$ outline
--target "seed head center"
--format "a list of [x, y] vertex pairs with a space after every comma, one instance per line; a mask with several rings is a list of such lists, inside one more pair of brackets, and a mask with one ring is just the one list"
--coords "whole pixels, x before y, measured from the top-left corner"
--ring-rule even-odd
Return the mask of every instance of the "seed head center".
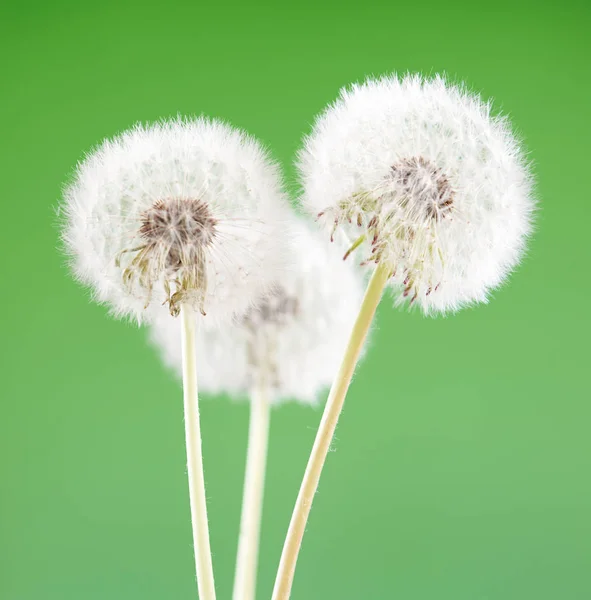
[[248, 327], [254, 330], [257, 330], [266, 325], [282, 325], [297, 314], [299, 309], [297, 298], [288, 294], [282, 287], [277, 287], [267, 296], [260, 300], [258, 304], [250, 309], [243, 317], [243, 323]]
[[400, 198], [403, 206], [413, 212], [421, 213], [425, 217], [437, 221], [446, 216], [452, 209], [454, 198], [454, 191], [448, 178], [444, 172], [433, 163], [421, 156], [402, 159], [391, 167], [390, 175], [397, 194]]
[[207, 288], [207, 247], [214, 241], [218, 222], [205, 202], [199, 199], [172, 197], [157, 201], [140, 215], [139, 236], [142, 240], [142, 245], [136, 248], [124, 250], [117, 258], [118, 265], [126, 253], [136, 253], [122, 273], [124, 284], [131, 290], [139, 288], [147, 298], [146, 307], [150, 300], [154, 286], [158, 280], [162, 282], [171, 314], [176, 317], [179, 313], [181, 303], [187, 302], [197, 307], [205, 315], [204, 305]]
[[203, 248], [211, 243], [215, 235], [217, 222], [207, 204], [203, 200], [184, 198], [169, 198], [156, 201], [151, 207], [142, 213], [141, 220], [140, 234], [148, 244], [162, 244], [169, 247], [172, 255], [182, 255], [187, 246]]

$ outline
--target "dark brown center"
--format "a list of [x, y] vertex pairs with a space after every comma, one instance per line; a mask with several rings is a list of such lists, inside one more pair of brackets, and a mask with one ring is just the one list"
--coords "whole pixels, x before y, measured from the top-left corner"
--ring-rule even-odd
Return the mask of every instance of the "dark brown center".
[[150, 244], [157, 244], [161, 243], [169, 246], [172, 254], [181, 255], [183, 247], [189, 246], [204, 247], [211, 243], [215, 235], [217, 220], [212, 216], [210, 208], [204, 201], [198, 199], [180, 198], [175, 197], [157, 201], [141, 215], [140, 235]]
[[402, 159], [391, 167], [391, 175], [400, 190], [404, 205], [414, 210], [424, 210], [425, 217], [438, 221], [446, 216], [452, 209], [454, 198], [454, 191], [448, 178], [440, 168], [425, 158], [420, 156]]

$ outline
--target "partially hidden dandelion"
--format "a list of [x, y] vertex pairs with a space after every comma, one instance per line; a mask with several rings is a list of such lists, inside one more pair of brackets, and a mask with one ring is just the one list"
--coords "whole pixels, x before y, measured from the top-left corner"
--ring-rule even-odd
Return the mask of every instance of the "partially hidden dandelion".
[[338, 100], [319, 117], [299, 156], [299, 165], [304, 188], [304, 205], [330, 228], [332, 237], [338, 233], [348, 240], [347, 256], [357, 250], [364, 264], [386, 264], [391, 271], [391, 283], [398, 301], [416, 303], [427, 313], [452, 311], [470, 303], [486, 301], [489, 292], [501, 283], [520, 261], [530, 232], [534, 202], [532, 196], [532, 178], [522, 150], [506, 119], [491, 114], [491, 106], [461, 86], [448, 85], [442, 77], [427, 79], [418, 76], [392, 77], [367, 82], [343, 90]]
[[233, 313], [243, 311], [269, 284], [281, 264], [280, 241], [281, 233], [281, 182], [277, 168], [255, 140], [221, 122], [201, 118], [194, 120], [177, 120], [136, 127], [104, 142], [79, 165], [73, 181], [65, 191], [66, 225], [64, 235], [75, 273], [81, 281], [91, 286], [97, 299], [110, 305], [114, 313], [133, 316], [140, 320], [157, 313], [163, 305], [176, 317], [183, 302], [214, 320], [230, 318]]
[[[230, 324], [216, 328], [201, 320], [196, 339], [196, 352], [199, 359], [199, 377], [201, 389], [211, 394], [227, 394], [235, 398], [246, 397], [250, 400], [250, 420], [244, 493], [233, 600], [253, 600], [256, 596], [256, 576], [270, 412], [271, 405], [290, 400], [311, 403], [316, 402], [321, 391], [330, 385], [337, 373], [340, 357], [360, 304], [362, 293], [362, 278], [353, 264], [343, 262], [339, 252], [319, 233], [302, 220], [294, 217], [286, 230], [287, 247], [291, 258], [288, 268], [277, 274], [273, 289], [263, 296]], [[179, 325], [172, 320], [159, 317], [151, 325], [152, 339], [160, 349], [165, 361], [179, 372], [182, 358], [178, 343]]]

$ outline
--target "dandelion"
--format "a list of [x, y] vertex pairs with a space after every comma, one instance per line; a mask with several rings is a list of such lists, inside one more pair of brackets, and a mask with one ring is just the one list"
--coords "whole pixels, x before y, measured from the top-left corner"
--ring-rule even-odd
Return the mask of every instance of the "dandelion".
[[193, 121], [178, 120], [146, 126], [140, 125], [101, 145], [79, 165], [74, 180], [65, 192], [67, 221], [64, 236], [76, 277], [91, 287], [97, 300], [108, 304], [116, 315], [131, 315], [141, 322], [166, 309], [176, 317], [183, 302], [213, 320], [223, 320], [243, 311], [272, 281], [276, 271], [282, 267], [282, 255], [277, 249], [281, 234], [281, 183], [277, 168], [255, 140], [221, 122], [198, 119]]
[[215, 600], [215, 592], [206, 509], [198, 403], [194, 339], [197, 315], [217, 322], [230, 319], [235, 313], [242, 312], [268, 288], [282, 264], [281, 216], [285, 206], [278, 170], [256, 141], [222, 123], [203, 119], [191, 121], [178, 120], [147, 126], [139, 125], [112, 140], [105, 141], [79, 165], [74, 180], [65, 192], [65, 240], [77, 278], [91, 287], [97, 300], [108, 304], [116, 315], [129, 315], [141, 321], [164, 315], [170, 320], [180, 314], [186, 440], [191, 508], [199, 598]]
[[402, 79], [391, 77], [365, 83], [343, 91], [339, 100], [320, 117], [300, 156], [300, 167], [305, 190], [304, 205], [335, 233], [338, 229], [349, 239], [352, 253], [358, 246], [362, 260], [369, 264], [386, 264], [392, 271], [390, 282], [399, 301], [415, 302], [427, 313], [455, 310], [466, 304], [485, 301], [490, 291], [499, 285], [520, 261], [531, 226], [531, 178], [518, 143], [505, 118], [491, 116], [491, 106], [460, 87], [449, 86], [440, 76], [430, 80], [409, 76]]
[[[213, 328], [203, 321], [197, 333], [196, 352], [202, 358], [199, 363], [199, 378], [201, 389], [211, 394], [223, 394], [250, 399], [251, 413], [243, 508], [234, 593], [234, 600], [253, 600], [255, 596], [257, 559], [270, 411], [270, 407], [291, 400], [312, 404], [317, 402], [319, 394], [330, 385], [338, 369], [340, 357], [360, 305], [362, 294], [362, 281], [357, 268], [343, 260], [337, 249], [300, 219], [293, 218], [290, 224], [288, 236], [292, 259], [289, 269], [277, 276], [273, 291], [263, 297], [232, 324]], [[151, 337], [162, 353], [165, 362], [179, 372], [182, 363], [178, 343], [178, 324], [173, 320], [160, 317], [151, 325]]]
[[521, 150], [506, 119], [492, 116], [490, 106], [461, 87], [451, 86], [441, 76], [428, 80], [415, 75], [400, 79], [394, 76], [366, 82], [342, 91], [339, 99], [320, 116], [298, 159], [304, 189], [303, 204], [329, 230], [330, 238], [345, 242], [344, 259], [360, 256], [361, 265], [374, 270], [338, 375], [333, 384], [300, 491], [285, 544], [272, 600], [285, 600], [289, 597], [298, 553], [311, 504], [361, 346], [385, 287], [390, 286], [397, 302], [418, 306], [427, 314], [454, 311], [465, 305], [486, 301], [491, 290], [500, 285], [520, 261], [530, 231], [533, 208], [532, 179]]

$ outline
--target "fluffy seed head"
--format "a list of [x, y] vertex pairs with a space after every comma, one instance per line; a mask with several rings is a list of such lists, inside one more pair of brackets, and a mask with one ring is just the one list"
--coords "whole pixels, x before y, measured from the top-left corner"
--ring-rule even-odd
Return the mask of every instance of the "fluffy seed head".
[[[198, 373], [200, 388], [210, 394], [226, 393], [232, 396], [248, 396], [255, 385], [269, 386], [274, 402], [289, 399], [311, 402], [316, 400], [320, 391], [331, 384], [338, 368], [341, 355], [361, 302], [363, 283], [358, 271], [350, 261], [344, 262], [338, 249], [300, 220], [293, 220], [288, 238], [291, 251], [291, 267], [277, 275], [272, 292], [263, 296], [241, 316], [221, 327], [211, 327], [205, 319], [200, 324], [197, 336]], [[180, 325], [178, 321], [160, 317], [151, 324], [151, 337], [162, 353], [164, 360], [181, 375]]]
[[164, 303], [171, 314], [178, 315], [181, 303], [189, 303], [215, 321], [242, 311], [271, 284], [276, 272], [282, 265], [282, 219], [287, 206], [278, 171], [259, 144], [241, 132], [217, 121], [199, 119], [191, 121], [178, 120], [145, 126], [140, 125], [101, 145], [79, 165], [74, 180], [65, 192], [66, 226], [64, 236], [77, 276], [93, 288], [97, 299], [110, 304], [115, 313], [133, 315], [140, 319], [163, 310]]
[[343, 89], [338, 100], [319, 117], [299, 156], [299, 166], [304, 189], [303, 204], [331, 229], [331, 238], [338, 234], [347, 246], [346, 257], [353, 252], [361, 253], [362, 264], [386, 263], [392, 270], [391, 282], [399, 302], [415, 302], [427, 313], [457, 309], [466, 304], [486, 300], [490, 290], [499, 285], [520, 260], [531, 228], [531, 218], [534, 207], [531, 176], [518, 143], [505, 119], [491, 116], [490, 106], [461, 87], [450, 85], [441, 77], [428, 80], [415, 75], [402, 78], [392, 76]]

